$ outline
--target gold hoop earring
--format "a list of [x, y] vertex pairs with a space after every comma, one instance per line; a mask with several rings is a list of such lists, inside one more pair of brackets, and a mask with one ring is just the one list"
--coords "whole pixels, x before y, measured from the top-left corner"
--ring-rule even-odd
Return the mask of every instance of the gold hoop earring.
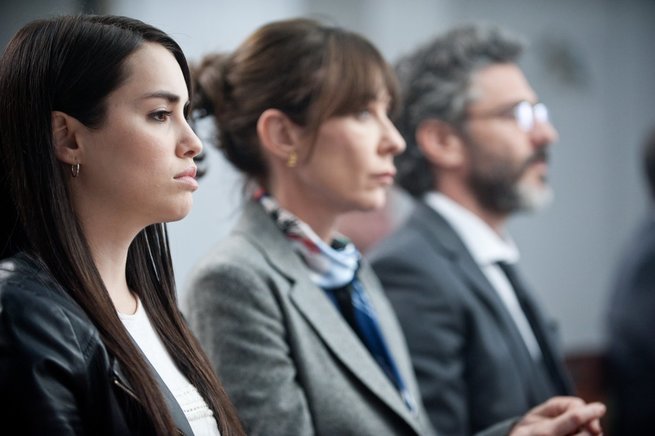
[[71, 165], [71, 173], [73, 178], [77, 177], [79, 175], [80, 167], [80, 163], [76, 163], [76, 164]]
[[297, 164], [297, 154], [295, 150], [292, 150], [289, 155], [288, 158], [287, 163], [287, 167], [292, 168], [296, 166]]

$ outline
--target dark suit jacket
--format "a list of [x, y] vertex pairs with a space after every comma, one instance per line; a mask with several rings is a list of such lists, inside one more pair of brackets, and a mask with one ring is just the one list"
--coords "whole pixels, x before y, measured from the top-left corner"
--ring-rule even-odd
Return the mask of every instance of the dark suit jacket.
[[436, 430], [443, 435], [469, 435], [503, 419], [522, 414], [553, 395], [571, 393], [571, 386], [562, 364], [562, 358], [555, 344], [551, 325], [530, 297], [526, 303], [531, 307], [539, 324], [535, 332], [544, 353], [546, 366], [537, 365], [530, 355], [510, 314], [456, 233], [443, 217], [424, 203], [418, 203], [408, 221], [370, 254], [372, 264], [398, 316], [406, 336], [425, 407]]
[[628, 246], [618, 270], [611, 297], [608, 315], [608, 352], [612, 400], [612, 434], [625, 435], [652, 433], [655, 423], [655, 218], [650, 218], [641, 226]]

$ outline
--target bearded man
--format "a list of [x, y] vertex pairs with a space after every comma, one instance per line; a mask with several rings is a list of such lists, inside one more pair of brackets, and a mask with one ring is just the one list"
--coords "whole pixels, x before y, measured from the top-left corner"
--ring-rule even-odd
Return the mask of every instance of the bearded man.
[[551, 201], [552, 193], [547, 181], [549, 149], [558, 138], [547, 111], [516, 62], [523, 48], [519, 40], [498, 28], [472, 25], [459, 27], [432, 41], [401, 60], [397, 67], [404, 101], [396, 124], [408, 143], [406, 152], [397, 158], [398, 184], [418, 200], [410, 218], [370, 254], [373, 265], [396, 311], [408, 343], [423, 400], [435, 428], [440, 435], [470, 435], [506, 418], [521, 415], [552, 396], [571, 394], [572, 388], [553, 329], [555, 325], [543, 312], [515, 270], [520, 253], [504, 227], [509, 217], [516, 212], [540, 209]]

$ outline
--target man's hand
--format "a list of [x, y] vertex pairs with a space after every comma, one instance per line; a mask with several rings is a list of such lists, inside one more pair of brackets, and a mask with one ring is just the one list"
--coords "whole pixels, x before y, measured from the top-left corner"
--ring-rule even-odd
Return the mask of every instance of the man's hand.
[[602, 435], [600, 419], [605, 413], [606, 409], [602, 403], [593, 403], [587, 404], [581, 399], [574, 397], [554, 397], [529, 411], [511, 430], [510, 436], [557, 436], [580, 435]]

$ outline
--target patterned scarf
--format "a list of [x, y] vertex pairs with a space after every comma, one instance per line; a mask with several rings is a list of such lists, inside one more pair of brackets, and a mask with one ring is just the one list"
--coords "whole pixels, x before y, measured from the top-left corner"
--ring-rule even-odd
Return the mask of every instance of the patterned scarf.
[[274, 198], [262, 190], [254, 195], [288, 239], [308, 267], [312, 282], [322, 289], [369, 351], [376, 362], [399, 392], [404, 403], [414, 415], [417, 411], [417, 406], [401, 375], [386, 343], [375, 312], [362, 283], [357, 277], [361, 256], [353, 243], [343, 236], [337, 236], [330, 246], [321, 240], [311, 228], [291, 213], [281, 208]]
[[273, 197], [260, 190], [255, 196], [267, 212], [290, 241], [308, 267], [312, 282], [324, 289], [344, 286], [352, 281], [358, 268], [361, 255], [352, 242], [343, 236], [339, 236], [333, 240], [331, 245], [326, 244], [308, 225], [289, 212], [281, 208]]

